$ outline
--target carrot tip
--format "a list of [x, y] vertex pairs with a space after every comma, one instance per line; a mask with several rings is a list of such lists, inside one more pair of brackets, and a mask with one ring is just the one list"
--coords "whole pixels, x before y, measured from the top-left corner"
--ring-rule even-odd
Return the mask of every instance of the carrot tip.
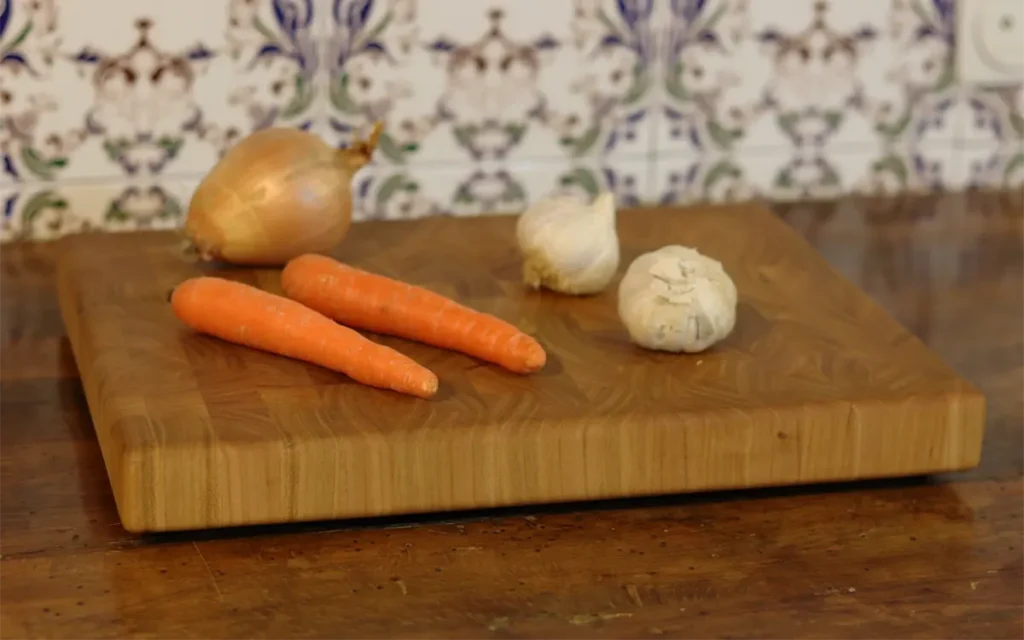
[[424, 390], [432, 396], [437, 392], [438, 388], [438, 382], [436, 378], [435, 378], [424, 385]]
[[530, 350], [524, 359], [524, 369], [528, 372], [533, 372], [542, 368], [546, 363], [546, 351], [538, 345], [536, 348]]
[[544, 353], [545, 352], [541, 352], [535, 357], [530, 358], [527, 362], [527, 366], [533, 370], [538, 370], [542, 368], [546, 363], [546, 357]]

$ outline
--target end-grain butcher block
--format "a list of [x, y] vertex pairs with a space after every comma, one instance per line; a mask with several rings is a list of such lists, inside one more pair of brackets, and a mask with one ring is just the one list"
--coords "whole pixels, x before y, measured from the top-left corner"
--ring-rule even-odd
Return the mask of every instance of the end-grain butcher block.
[[232, 278], [279, 293], [279, 272], [197, 264], [182, 256], [179, 236], [171, 232], [78, 235], [62, 240], [59, 280], [61, 307], [123, 525], [137, 532], [411, 513], [912, 475], [972, 468], [980, 461], [985, 399], [863, 293], [841, 277], [803, 240], [764, 208], [733, 207], [623, 211], [618, 220], [623, 272], [635, 256], [668, 244], [688, 245], [722, 262], [739, 291], [735, 330], [724, 340], [700, 355], [652, 352], [633, 345], [617, 313], [615, 283], [596, 296], [573, 297], [524, 287], [512, 216], [358, 223], [334, 255], [342, 261], [430, 289], [513, 323], [540, 341], [549, 356], [545, 368], [532, 375], [515, 374], [468, 356], [397, 338], [369, 335], [431, 369], [441, 381], [437, 395], [427, 400], [361, 385], [336, 372], [196, 334], [173, 317], [167, 294], [185, 278], [203, 274]]

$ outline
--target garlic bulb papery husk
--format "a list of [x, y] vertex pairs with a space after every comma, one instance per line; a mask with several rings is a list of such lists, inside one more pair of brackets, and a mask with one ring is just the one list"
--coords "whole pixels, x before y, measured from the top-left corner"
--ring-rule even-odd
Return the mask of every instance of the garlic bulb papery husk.
[[535, 288], [546, 288], [563, 294], [582, 295], [596, 294], [606, 288], [615, 275], [619, 265], [620, 250], [616, 227], [616, 210], [614, 196], [611, 192], [602, 192], [589, 204], [571, 196], [554, 196], [536, 202], [520, 215], [517, 225], [517, 242], [523, 258], [523, 279], [526, 285]]
[[366, 140], [358, 140], [345, 149], [334, 149], [315, 134], [295, 128], [277, 127], [257, 130], [230, 148], [199, 184], [191, 199], [183, 231], [195, 251], [204, 259], [243, 265], [278, 266], [301, 254], [324, 252], [338, 245], [348, 232], [351, 221], [351, 184], [353, 175], [370, 161], [383, 127], [378, 121]]
[[703, 255], [695, 249], [677, 245], [669, 245], [637, 257], [629, 266], [619, 285], [618, 309], [620, 317], [634, 343], [648, 349], [675, 352], [697, 353], [707, 349], [730, 334], [736, 323], [737, 289], [719, 261]]

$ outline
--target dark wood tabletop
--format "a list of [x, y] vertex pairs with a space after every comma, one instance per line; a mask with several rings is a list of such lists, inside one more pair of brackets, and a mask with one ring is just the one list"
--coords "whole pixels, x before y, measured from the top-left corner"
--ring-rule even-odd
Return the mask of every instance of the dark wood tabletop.
[[2, 247], [0, 285], [0, 635], [6, 638], [87, 637], [214, 638], [361, 637], [511, 638], [515, 637], [944, 638], [1020, 638], [1024, 632], [1024, 500], [1022, 478], [1024, 467], [1024, 269], [1021, 194], [935, 196], [774, 206], [779, 215], [801, 232], [840, 272], [859, 285], [988, 397], [987, 429], [981, 466], [967, 473], [892, 481], [726, 493], [353, 522], [333, 522], [135, 537], [121, 528], [53, 289], [54, 247], [46, 244]]

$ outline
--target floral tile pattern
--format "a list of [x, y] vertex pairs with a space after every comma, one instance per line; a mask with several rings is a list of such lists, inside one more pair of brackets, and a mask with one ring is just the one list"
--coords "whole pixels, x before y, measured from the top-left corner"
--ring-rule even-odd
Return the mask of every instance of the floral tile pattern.
[[[756, 192], [767, 197], [786, 199], [834, 197], [855, 188], [887, 192], [942, 187], [941, 178], [960, 122], [959, 95], [953, 68], [953, 4], [940, 0], [900, 0], [854, 3], [801, 0], [781, 0], [769, 3], [746, 0], [682, 0], [663, 5], [670, 14], [665, 50], [664, 101], [660, 114], [668, 141], [657, 150], [694, 158], [692, 167], [675, 178], [662, 201], [713, 199]], [[768, 165], [757, 160], [769, 152], [777, 159]]]
[[333, 0], [334, 29], [326, 44], [329, 84], [328, 128], [340, 144], [378, 119], [389, 124], [381, 146], [381, 160], [393, 164], [458, 163], [526, 158], [582, 158], [613, 153], [644, 155], [650, 146], [651, 131], [647, 121], [654, 57], [653, 0], [570, 2], [449, 0], [432, 6], [412, 0]]
[[[871, 147], [853, 148], [837, 152], [804, 155], [796, 154], [783, 160], [773, 151], [750, 152], [738, 157], [723, 157], [713, 164], [702, 162], [699, 156], [678, 155], [659, 157], [652, 186], [659, 202], [665, 204], [690, 204], [700, 202], [740, 202], [758, 198], [784, 202], [840, 198], [845, 195], [894, 195], [905, 192], [933, 191], [955, 184], [958, 168], [952, 146], [930, 146], [904, 156], [881, 156]], [[907, 175], [907, 165], [913, 166], [913, 175]]]
[[315, 110], [318, 57], [310, 26], [313, 19], [313, 0], [228, 0], [212, 3], [221, 10], [211, 12], [207, 0], [184, 0], [173, 5], [157, 0], [91, 0], [85, 3], [50, 0], [5, 0], [0, 15], [0, 102], [3, 108], [0, 148], [5, 183], [74, 179], [123, 179], [144, 176], [193, 174], [207, 170], [221, 152], [251, 130], [274, 124], [311, 128]]
[[[654, 120], [651, 116], [654, 52], [651, 1], [544, 2], [480, 2], [476, 0], [451, 0], [429, 7], [413, 0], [332, 0], [332, 32], [325, 44], [329, 103], [323, 136], [340, 147], [381, 119], [387, 123], [374, 164], [391, 178], [362, 183], [381, 203], [394, 196], [397, 176], [415, 175], [421, 167], [464, 166], [461, 191], [451, 202], [451, 213], [479, 213], [498, 209], [510, 211], [525, 205], [520, 188], [507, 179], [524, 162], [557, 160], [559, 177], [591, 194], [615, 175], [614, 159], [646, 159], [652, 150]], [[439, 213], [419, 206], [421, 213]], [[541, 10], [546, 20], [535, 19]]]
[[966, 122], [962, 148], [958, 154], [960, 174], [957, 186], [961, 188], [1021, 188], [1024, 184], [1024, 87], [1019, 86], [1009, 88], [967, 92], [965, 99]]
[[621, 206], [638, 206], [653, 199], [647, 160], [640, 160], [620, 161], [613, 166], [595, 161], [566, 165], [558, 161], [540, 161], [526, 165], [479, 165], [470, 171], [458, 165], [438, 168], [377, 166], [369, 167], [356, 176], [354, 183], [355, 202], [354, 215], [356, 219], [408, 219], [433, 215], [465, 216], [486, 213], [517, 213], [539, 198], [558, 194], [573, 195], [589, 201], [603, 188], [614, 192]]
[[172, 229], [181, 226], [188, 201], [198, 181], [163, 179], [125, 185], [104, 181], [85, 183], [53, 183], [37, 182], [3, 190], [4, 215], [0, 223], [0, 241], [31, 240], [51, 240], [69, 233], [100, 230], [125, 231], [144, 229]]
[[381, 119], [387, 127], [374, 161], [354, 179], [357, 218], [394, 218], [517, 211], [542, 195], [569, 190], [587, 197], [609, 187], [624, 206], [757, 199], [789, 200], [1024, 184], [1024, 87], [980, 89], [957, 82], [954, 60], [956, 0], [773, 0], [279, 0], [89, 0], [0, 0], [0, 201], [3, 205], [2, 240], [45, 239], [88, 228], [119, 230], [180, 224], [193, 187], [231, 145], [254, 130], [269, 126], [300, 127], [340, 147]]

